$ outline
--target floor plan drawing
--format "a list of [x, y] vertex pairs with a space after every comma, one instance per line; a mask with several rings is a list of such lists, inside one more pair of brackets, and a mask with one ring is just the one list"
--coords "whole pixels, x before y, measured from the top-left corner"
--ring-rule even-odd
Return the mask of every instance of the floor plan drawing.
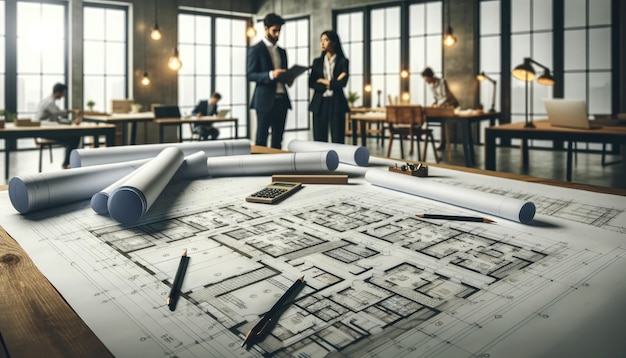
[[[626, 291], [621, 275], [626, 268], [626, 240], [619, 230], [600, 228], [613, 223], [592, 224], [570, 217], [547, 215], [549, 204], [540, 211], [537, 227], [499, 220], [493, 224], [420, 219], [416, 214], [426, 211], [457, 214], [465, 210], [373, 186], [357, 179], [350, 185], [309, 185], [278, 205], [246, 203], [244, 197], [267, 183], [267, 178], [246, 177], [203, 180], [171, 184], [137, 226], [124, 227], [107, 217], [94, 214], [85, 202], [24, 216], [13, 213], [1, 215], [2, 225], [15, 237], [70, 304], [116, 356], [209, 357], [241, 357], [264, 356], [287, 357], [414, 357], [418, 356], [465, 357], [529, 356], [554, 349], [565, 354], [570, 333], [554, 327], [577, 326], [601, 344], [603, 339], [626, 334], [619, 325], [606, 332], [607, 321], [590, 323], [587, 315], [600, 315], [608, 304], [616, 318], [626, 314], [618, 294]], [[245, 334], [301, 275], [307, 283], [269, 334], [249, 350], [240, 347]], [[182, 250], [187, 249], [190, 260], [176, 311], [170, 313], [165, 303]], [[580, 203], [571, 215], [594, 216], [590, 203]], [[540, 193], [531, 193], [542, 204], [553, 200]], [[0, 199], [7, 206], [8, 198], [3, 192]], [[583, 317], [575, 314], [586, 306]], [[586, 240], [592, 235], [603, 240]], [[520, 344], [525, 350], [515, 353]]]

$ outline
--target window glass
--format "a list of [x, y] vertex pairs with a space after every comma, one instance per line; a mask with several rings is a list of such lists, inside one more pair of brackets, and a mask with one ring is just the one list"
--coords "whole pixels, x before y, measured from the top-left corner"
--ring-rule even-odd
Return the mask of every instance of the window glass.
[[411, 103], [425, 105], [430, 105], [433, 101], [432, 96], [421, 76], [421, 72], [427, 67], [431, 67], [435, 72], [441, 72], [443, 68], [442, 55], [442, 10], [441, 1], [418, 4], [411, 4], [409, 7], [409, 22], [410, 26], [409, 45], [409, 71], [410, 75], [409, 80], [410, 99]]
[[[345, 89], [346, 93], [350, 92], [354, 92], [358, 94], [360, 98], [354, 102], [354, 106], [362, 106], [365, 95], [363, 79], [364, 70], [363, 65], [364, 58], [363, 29], [363, 11], [357, 11], [353, 12], [340, 14], [336, 16], [337, 32], [342, 44], [345, 56], [350, 60], [350, 75], [347, 85]], [[319, 47], [319, 44], [314, 45]]]
[[377, 93], [378, 90], [382, 91], [383, 98], [400, 96], [400, 41], [399, 37], [400, 33], [400, 10], [399, 6], [371, 10], [371, 18], [372, 24], [370, 34], [371, 40], [371, 52], [370, 57], [373, 93]]
[[[287, 19], [280, 34], [279, 45], [287, 51], [288, 66], [291, 67], [295, 65], [308, 66], [311, 64], [309, 43], [311, 38], [309, 32], [309, 17], [304, 18]], [[304, 74], [297, 77], [291, 87], [288, 89], [291, 102], [292, 108], [287, 114], [287, 119], [285, 128], [287, 130], [309, 129], [309, 114], [308, 109], [309, 101], [308, 76]], [[314, 35], [319, 37], [321, 33]], [[315, 46], [319, 46], [318, 42]]]
[[587, 67], [586, 54], [586, 32], [583, 28], [582, 30], [568, 30], [564, 31], [564, 70], [583, 70]]

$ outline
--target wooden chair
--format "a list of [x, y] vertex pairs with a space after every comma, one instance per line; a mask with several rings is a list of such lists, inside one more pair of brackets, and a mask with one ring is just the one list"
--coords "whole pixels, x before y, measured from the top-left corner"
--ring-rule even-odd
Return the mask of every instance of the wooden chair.
[[202, 138], [200, 138], [200, 134], [194, 131], [194, 123], [189, 123], [189, 127], [191, 132], [191, 136], [189, 139], [189, 141], [198, 141]]
[[[412, 105], [395, 105], [386, 107], [386, 121], [389, 132], [389, 141], [387, 153], [387, 157], [390, 157], [393, 142], [397, 135], [400, 140], [401, 157], [404, 158], [403, 138], [408, 137], [410, 141], [410, 148], [409, 155], [413, 155], [413, 140], [415, 139], [417, 143], [418, 160], [425, 161], [428, 143], [430, 140], [437, 164], [440, 161], [435, 146], [432, 130], [427, 127], [424, 114], [423, 107]], [[424, 150], [422, 155], [420, 149], [420, 141], [424, 138]]]

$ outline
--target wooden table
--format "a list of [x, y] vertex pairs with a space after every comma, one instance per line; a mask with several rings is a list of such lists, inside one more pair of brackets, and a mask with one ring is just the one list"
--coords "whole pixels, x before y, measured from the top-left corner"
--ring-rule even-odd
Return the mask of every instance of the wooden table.
[[[37, 268], [21, 247], [0, 227], [0, 284], [3, 290], [0, 302], [0, 332], [3, 338], [0, 342], [4, 349], [0, 349], [0, 356], [27, 357], [53, 356], [58, 357], [111, 357], [111, 354], [97, 337], [64, 300]], [[536, 178], [518, 174], [488, 172], [480, 169], [428, 163], [433, 166], [474, 173], [583, 190], [626, 196], [626, 190], [570, 183], [552, 179]], [[279, 153], [283, 151], [259, 146], [252, 146], [252, 153]], [[7, 185], [0, 186], [0, 190], [7, 190]]]
[[4, 128], [0, 128], [0, 139], [5, 139], [5, 179], [9, 179], [9, 167], [10, 151], [13, 146], [8, 143], [14, 141], [20, 138], [35, 138], [39, 137], [60, 140], [70, 137], [76, 137], [93, 136], [94, 147], [99, 145], [98, 137], [102, 135], [106, 136], [106, 145], [111, 146], [115, 145], [115, 126], [111, 125], [102, 125], [83, 123], [79, 125], [71, 125], [54, 123], [46, 124], [45, 123], [41, 126], [32, 126], [18, 127], [11, 123], [7, 123]]
[[85, 122], [89, 122], [113, 124], [120, 124], [122, 128], [122, 144], [125, 145], [129, 144], [128, 137], [128, 124], [132, 125], [131, 126], [130, 144], [132, 145], [136, 144], [137, 122], [149, 122], [154, 120], [154, 116], [153, 112], [140, 112], [138, 113], [117, 113], [106, 115], [99, 115], [85, 114], [82, 120]]
[[622, 125], [616, 126], [606, 126], [596, 129], [575, 129], [559, 127], [553, 127], [548, 120], [535, 120], [533, 128], [526, 128], [524, 122], [507, 124], [486, 128], [485, 163], [485, 169], [490, 170], [496, 170], [496, 139], [521, 139], [522, 161], [523, 169], [527, 171], [529, 162], [528, 140], [533, 139], [538, 139], [567, 142], [566, 180], [571, 182], [572, 176], [572, 164], [573, 142], [596, 142], [600, 143], [611, 142], [615, 143], [626, 144], [626, 126]]
[[[374, 123], [379, 124], [386, 121], [386, 111], [383, 109], [378, 109], [374, 111], [360, 111], [352, 113], [348, 113], [349, 119], [351, 121], [352, 129], [352, 144], [357, 146], [357, 137], [358, 139], [357, 129], [360, 125], [361, 146], [366, 146], [367, 142], [367, 123]], [[383, 146], [384, 144], [384, 123], [381, 129], [381, 136], [383, 140]]]
[[475, 166], [475, 155], [471, 127], [472, 123], [479, 123], [485, 120], [489, 120], [490, 126], [494, 126], [497, 119], [500, 120], [500, 113], [496, 112], [492, 113], [472, 113], [468, 114], [434, 115], [429, 115], [427, 110], [426, 112], [426, 119], [428, 123], [440, 123], [443, 129], [449, 123], [454, 123], [459, 124], [461, 131], [461, 136], [462, 140], [465, 163], [467, 167]]
[[170, 125], [177, 125], [179, 134], [178, 137], [181, 143], [183, 139], [182, 131], [182, 124], [188, 123], [201, 124], [209, 124], [225, 122], [232, 122], [234, 127], [234, 132], [235, 134], [234, 139], [238, 139], [238, 118], [232, 118], [230, 117], [226, 118], [205, 116], [199, 118], [195, 117], [189, 118], [166, 118], [154, 119], [154, 123], [156, 123], [159, 127], [159, 142], [163, 144], [164, 138], [164, 127]]

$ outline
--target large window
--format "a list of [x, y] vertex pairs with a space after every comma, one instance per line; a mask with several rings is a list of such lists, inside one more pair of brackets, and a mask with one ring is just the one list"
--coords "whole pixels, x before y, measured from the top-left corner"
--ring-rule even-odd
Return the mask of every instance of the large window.
[[611, 0], [569, 0], [564, 2], [564, 83], [564, 98], [585, 99], [590, 114], [611, 113]]
[[[18, 1], [17, 6], [17, 47], [16, 51], [17, 59], [17, 111], [20, 116], [31, 117], [35, 115], [38, 103], [44, 97], [51, 94], [54, 84], [58, 82], [66, 83], [67, 51], [67, 8], [66, 4]], [[58, 102], [59, 108], [64, 106], [63, 100]]]
[[363, 62], [364, 56], [363, 11], [354, 11], [356, 12], [342, 13], [337, 15], [337, 32], [341, 41], [345, 56], [350, 60], [350, 75], [347, 86], [346, 91], [350, 92], [354, 92], [358, 94], [360, 98], [355, 102], [354, 106], [362, 106], [364, 97], [364, 66]]
[[427, 67], [431, 67], [437, 76], [442, 76], [443, 67], [442, 52], [442, 1], [409, 5], [409, 60], [410, 82], [411, 103], [426, 105], [431, 105], [434, 101], [432, 93], [421, 76], [421, 72]]
[[401, 96], [400, 77], [401, 54], [400, 25], [400, 7], [397, 6], [371, 10], [370, 37], [370, 44], [371, 82], [373, 93], [377, 93], [381, 90], [382, 97], [380, 105], [383, 106], [387, 102], [387, 98], [397, 99]]
[[479, 55], [480, 61], [480, 66], [479, 71], [483, 71], [490, 78], [496, 81], [496, 87], [489, 81], [484, 81], [480, 82], [480, 102], [487, 111], [492, 105], [495, 90], [495, 110], [500, 112], [500, 87], [502, 83], [501, 78], [501, 29], [500, 0], [495, 1], [482, 1], [480, 4], [480, 26], [479, 30], [480, 40], [480, 51]]
[[[213, 91], [221, 94], [222, 98], [218, 105], [219, 109], [231, 109], [229, 115], [240, 119], [239, 124], [239, 131], [245, 133], [247, 126], [246, 121], [241, 119], [247, 118], [246, 79], [246, 48], [247, 44], [246, 31], [248, 20], [243, 18], [227, 17], [204, 13], [182, 12], [178, 14], [178, 46], [183, 65], [178, 74], [178, 102], [182, 115], [190, 115], [197, 102], [209, 99]], [[235, 135], [230, 126], [222, 126], [220, 130], [220, 137], [231, 137]]]
[[[287, 19], [281, 30], [281, 34], [279, 38], [279, 46], [286, 49], [289, 67], [295, 65], [310, 66], [311, 64], [309, 53], [309, 19], [308, 18]], [[297, 77], [292, 85], [289, 89], [292, 110], [288, 112], [285, 130], [296, 130], [309, 129], [309, 95], [308, 78], [307, 73]]]
[[97, 5], [85, 4], [84, 9], [84, 42], [83, 46], [84, 92], [83, 100], [95, 102], [94, 110], [108, 112], [111, 99], [123, 99], [128, 97], [127, 85], [128, 81], [127, 76], [128, 51], [127, 38], [127, 7], [103, 7], [103, 5]]
[[[4, 92], [5, 84], [5, 46], [6, 40], [5, 29], [6, 25], [5, 16], [5, 2], [0, 0], [0, 87]], [[5, 96], [3, 93], [0, 97], [0, 109], [5, 109]]]

